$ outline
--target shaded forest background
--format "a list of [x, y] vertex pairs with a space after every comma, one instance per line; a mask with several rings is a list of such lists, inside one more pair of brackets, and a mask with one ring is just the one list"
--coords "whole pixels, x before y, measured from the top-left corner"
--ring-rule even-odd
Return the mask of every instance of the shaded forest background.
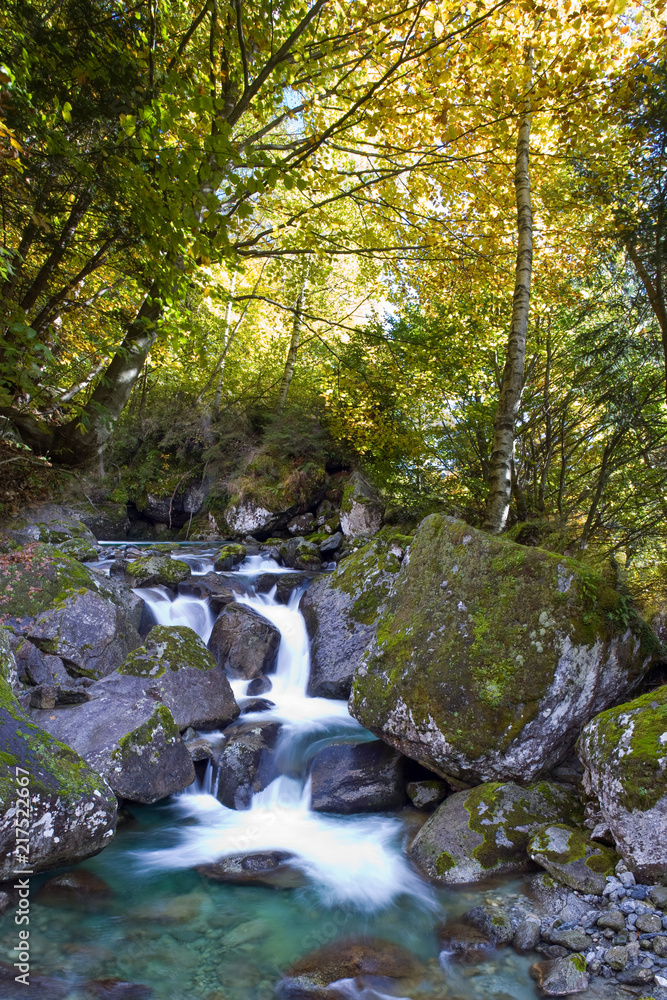
[[206, 480], [205, 514], [221, 521], [231, 496], [285, 506], [303, 499], [325, 475], [360, 466], [385, 498], [387, 520], [411, 524], [435, 509], [483, 523], [515, 285], [516, 256], [515, 157], [520, 122], [531, 115], [532, 285], [521, 398], [515, 415], [508, 527], [516, 537], [600, 559], [611, 556], [643, 577], [658, 573], [667, 534], [666, 289], [667, 80], [664, 4], [550, 2], [448, 3], [216, 2], [10, 2], [0, 11], [0, 269], [2, 312], [0, 355], [3, 509], [7, 514], [32, 497], [76, 492], [140, 507], [147, 493], [169, 495]]

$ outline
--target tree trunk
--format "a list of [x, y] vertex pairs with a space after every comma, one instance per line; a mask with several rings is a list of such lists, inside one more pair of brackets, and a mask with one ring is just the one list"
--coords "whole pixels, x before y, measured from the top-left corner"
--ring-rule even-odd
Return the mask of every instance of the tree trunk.
[[666, 393], [667, 398], [667, 310], [659, 274], [654, 282], [631, 240], [627, 240], [626, 245], [627, 252], [644, 287], [654, 314], [660, 327], [664, 363], [665, 367]]
[[[497, 535], [505, 526], [510, 506], [512, 482], [512, 464], [515, 434], [515, 423], [522, 394], [532, 271], [533, 243], [533, 227], [529, 171], [529, 147], [532, 113], [530, 99], [526, 97], [517, 140], [515, 175], [518, 238], [512, 316], [505, 363], [501, 382], [498, 406], [494, 424], [494, 433], [489, 478], [489, 491], [483, 528]], [[526, 62], [532, 68], [532, 50], [526, 54]]]
[[278, 404], [276, 412], [280, 415], [283, 413], [297, 358], [305, 299], [307, 284], [307, 273], [304, 274], [296, 305], [291, 340], [280, 389]]
[[105, 371], [80, 415], [56, 430], [53, 443], [52, 457], [59, 462], [74, 466], [83, 465], [90, 461], [99, 453], [99, 449], [107, 440], [128, 399], [157, 335], [157, 323], [162, 311], [162, 302], [155, 282], [149, 290], [143, 304], [128, 329], [122, 344]]

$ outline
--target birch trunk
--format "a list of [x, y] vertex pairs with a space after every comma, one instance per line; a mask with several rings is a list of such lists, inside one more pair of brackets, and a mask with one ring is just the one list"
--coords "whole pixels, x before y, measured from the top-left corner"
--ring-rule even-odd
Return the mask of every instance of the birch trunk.
[[[510, 505], [512, 485], [512, 468], [515, 434], [515, 425], [522, 393], [525, 363], [526, 342], [530, 302], [533, 249], [533, 227], [529, 167], [529, 149], [532, 112], [530, 100], [527, 96], [522, 112], [516, 150], [515, 181], [518, 237], [512, 317], [495, 421], [489, 472], [489, 491], [483, 528], [496, 535], [502, 531], [506, 523]], [[532, 51], [528, 51], [526, 60], [532, 70]]]

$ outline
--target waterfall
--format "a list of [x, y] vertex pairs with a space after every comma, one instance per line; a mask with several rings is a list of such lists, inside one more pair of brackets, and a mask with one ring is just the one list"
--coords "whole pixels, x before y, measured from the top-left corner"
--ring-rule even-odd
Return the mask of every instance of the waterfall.
[[[349, 716], [346, 702], [306, 696], [310, 665], [310, 648], [304, 619], [298, 607], [301, 593], [293, 592], [287, 606], [277, 602], [274, 594], [240, 596], [236, 599], [268, 620], [280, 631], [281, 639], [269, 696], [275, 707], [269, 711], [243, 715], [242, 721], [280, 722], [283, 726], [275, 757], [282, 772], [266, 789], [254, 795], [249, 810], [240, 811], [227, 808], [215, 799], [215, 769], [210, 763], [203, 778], [175, 800], [181, 816], [197, 823], [177, 827], [178, 845], [141, 855], [140, 862], [145, 869], [179, 869], [214, 862], [224, 857], [247, 852], [286, 851], [294, 856], [292, 864], [306, 875], [324, 903], [352, 905], [367, 913], [388, 906], [403, 894], [414, 896], [431, 906], [431, 891], [410, 867], [400, 848], [404, 827], [398, 818], [382, 814], [357, 814], [345, 817], [311, 811], [310, 782], [292, 776], [306, 771], [308, 763], [319, 749], [334, 742], [362, 742], [375, 738]], [[206, 600], [178, 597], [171, 602], [163, 588], [144, 588], [136, 591], [148, 604], [160, 624], [187, 624], [207, 642], [213, 625]], [[280, 568], [272, 561], [253, 557], [238, 569], [245, 577], [257, 572], [277, 572]], [[231, 681], [237, 699], [245, 696], [249, 680]]]

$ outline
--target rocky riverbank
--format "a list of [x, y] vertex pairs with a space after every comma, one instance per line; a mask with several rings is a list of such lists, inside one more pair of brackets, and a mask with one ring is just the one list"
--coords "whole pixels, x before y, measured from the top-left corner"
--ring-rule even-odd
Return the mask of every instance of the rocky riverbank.
[[[327, 510], [327, 525], [293, 523], [294, 531], [325, 526], [325, 532], [220, 543], [202, 559], [169, 545], [101, 547], [92, 532], [71, 513], [50, 506], [9, 524], [0, 559], [0, 662], [4, 695], [0, 826], [8, 876], [12, 866], [13, 828], [12, 767], [25, 766], [35, 778], [35, 821], [54, 815], [58, 835], [41, 838], [33, 859], [35, 872], [70, 865], [101, 850], [113, 838], [120, 803], [153, 803], [185, 788], [206, 768], [219, 803], [242, 811], [284, 771], [281, 722], [257, 714], [270, 711], [280, 630], [247, 602], [250, 595], [275, 589], [278, 601], [287, 602], [294, 587], [307, 587], [302, 604], [313, 646], [308, 693], [320, 699], [350, 697], [350, 711], [380, 742], [339, 741], [302, 757], [294, 776], [312, 785], [311, 809], [333, 815], [413, 810], [407, 857], [426, 880], [437, 886], [468, 886], [511, 875], [532, 878], [510, 904], [493, 899], [440, 928], [441, 953], [455, 962], [478, 963], [501, 946], [543, 954], [532, 970], [541, 994], [558, 996], [616, 987], [636, 996], [667, 997], [667, 689], [653, 686], [648, 673], [662, 655], [660, 645], [614, 577], [560, 555], [492, 538], [451, 519], [433, 514], [411, 536], [381, 525], [372, 502], [361, 493], [349, 510]], [[201, 871], [207, 878], [293, 887], [304, 883], [288, 851], [265, 855], [241, 855]], [[156, 624], [136, 589], [166, 601], [196, 602], [209, 623], [198, 636], [182, 624]], [[328, 984], [300, 968], [278, 987], [283, 997], [318, 997]], [[364, 977], [368, 962], [355, 955], [346, 978]], [[253, 561], [271, 560], [263, 571], [238, 572]], [[377, 974], [410, 981], [418, 973], [393, 974], [386, 966]]]

